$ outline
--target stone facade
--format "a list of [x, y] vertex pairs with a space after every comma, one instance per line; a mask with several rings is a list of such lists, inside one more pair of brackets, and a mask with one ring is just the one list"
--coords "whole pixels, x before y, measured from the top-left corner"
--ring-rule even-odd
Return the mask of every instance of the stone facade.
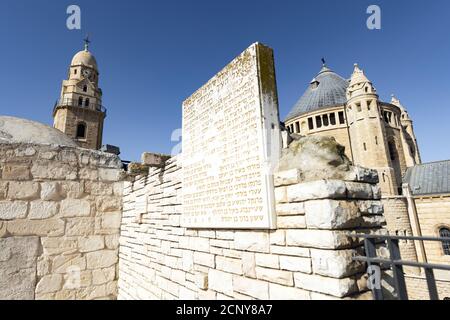
[[136, 176], [132, 182], [125, 182], [123, 203], [124, 207], [120, 240], [119, 285], [119, 299], [341, 299], [345, 298], [362, 299], [372, 298], [365, 285], [364, 266], [350, 260], [360, 249], [360, 244], [346, 235], [350, 232], [375, 232], [384, 224], [379, 187], [352, 176], [355, 181], [333, 180], [322, 180], [302, 183], [296, 170], [281, 172], [275, 175], [277, 206], [277, 230], [191, 229], [181, 227], [182, 203], [181, 165], [178, 156], [168, 160], [163, 168], [150, 167], [148, 174]]
[[0, 299], [114, 299], [117, 295], [118, 241], [122, 207], [123, 173], [118, 156], [78, 148], [49, 145], [25, 144], [0, 144]]

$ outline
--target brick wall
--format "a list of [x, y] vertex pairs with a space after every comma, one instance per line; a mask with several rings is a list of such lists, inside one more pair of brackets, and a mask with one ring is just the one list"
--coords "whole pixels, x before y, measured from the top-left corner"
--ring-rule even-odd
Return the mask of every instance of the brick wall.
[[[363, 265], [352, 262], [351, 258], [359, 249], [360, 243], [346, 236], [348, 232], [374, 232], [384, 223], [379, 188], [368, 183], [325, 180], [308, 183], [299, 183], [299, 172], [295, 170], [280, 173], [276, 175], [277, 218], [278, 228], [272, 231], [232, 230], [203, 230], [187, 229], [180, 226], [181, 204], [181, 165], [175, 156], [168, 160], [163, 168], [151, 167], [148, 174], [139, 175], [131, 182], [125, 182], [119, 258], [119, 299], [319, 299], [372, 298], [366, 289]], [[353, 180], [362, 180], [356, 173]]]
[[120, 161], [117, 156], [84, 149], [43, 145], [15, 144], [0, 144], [0, 299], [109, 299], [117, 297], [117, 280], [118, 240], [122, 206], [123, 174]]

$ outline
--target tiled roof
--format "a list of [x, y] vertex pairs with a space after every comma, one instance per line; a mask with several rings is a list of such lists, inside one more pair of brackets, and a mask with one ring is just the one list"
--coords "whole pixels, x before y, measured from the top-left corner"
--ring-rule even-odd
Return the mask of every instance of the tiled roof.
[[408, 183], [412, 191], [413, 195], [427, 195], [446, 194], [450, 194], [450, 160], [443, 161], [423, 164], [408, 168], [404, 178], [404, 183]]
[[[345, 104], [347, 100], [346, 97], [346, 90], [349, 84], [348, 81], [343, 78], [325, 66], [324, 66], [317, 76], [313, 80], [308, 88], [300, 99], [294, 106], [286, 118], [287, 121], [300, 115], [323, 108]], [[317, 88], [314, 84], [314, 82], [318, 83]]]

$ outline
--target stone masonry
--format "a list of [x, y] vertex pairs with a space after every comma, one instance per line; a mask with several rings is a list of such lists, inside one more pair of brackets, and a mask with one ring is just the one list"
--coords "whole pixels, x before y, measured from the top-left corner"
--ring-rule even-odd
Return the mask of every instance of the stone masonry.
[[303, 183], [297, 168], [275, 174], [275, 191], [277, 202], [277, 229], [256, 231], [229, 229], [188, 229], [180, 226], [181, 208], [181, 164], [178, 156], [167, 160], [164, 167], [149, 165], [148, 174], [139, 174], [130, 182], [125, 182], [119, 258], [119, 299], [347, 299], [371, 299], [371, 293], [367, 291], [364, 265], [352, 261], [352, 256], [361, 252], [361, 243], [347, 235], [353, 232], [378, 232], [384, 223], [380, 189], [367, 170], [352, 168], [342, 180], [320, 180]]
[[116, 299], [117, 289], [118, 241], [122, 207], [123, 173], [118, 156], [78, 148], [49, 145], [23, 144], [12, 144], [0, 144], [0, 299]]

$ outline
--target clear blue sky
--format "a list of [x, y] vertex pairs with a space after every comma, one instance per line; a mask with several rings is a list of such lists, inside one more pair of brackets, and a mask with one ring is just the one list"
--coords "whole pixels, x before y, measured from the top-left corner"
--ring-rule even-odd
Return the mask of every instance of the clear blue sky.
[[[354, 62], [358, 62], [375, 85], [382, 99], [389, 100], [391, 93], [395, 93], [407, 108], [415, 122], [415, 129], [424, 161], [450, 159], [450, 0], [418, 1], [397, 0], [393, 1], [340, 0], [328, 1], [218, 0], [110, 1], [0, 0], [0, 37], [2, 45], [0, 52], [1, 87], [0, 113], [22, 117], [52, 124], [52, 108], [59, 95], [62, 81], [66, 76], [68, 66], [73, 55], [82, 48], [82, 39], [87, 32], [91, 35], [92, 42], [91, 49], [98, 61], [101, 75], [100, 84], [104, 94], [104, 104], [108, 109], [103, 142], [120, 146], [123, 159], [137, 160], [143, 151], [169, 153], [176, 143], [171, 141], [171, 132], [181, 126], [181, 102], [254, 41], [260, 41], [274, 48], [275, 54], [281, 118], [284, 118], [321, 66], [320, 57], [326, 57], [329, 66], [344, 77], [350, 76]], [[371, 4], [379, 4], [382, 10], [382, 28], [379, 32], [366, 29], [366, 8]], [[78, 4], [82, 11], [82, 31], [67, 30], [66, 25], [66, 7], [71, 4]]]

